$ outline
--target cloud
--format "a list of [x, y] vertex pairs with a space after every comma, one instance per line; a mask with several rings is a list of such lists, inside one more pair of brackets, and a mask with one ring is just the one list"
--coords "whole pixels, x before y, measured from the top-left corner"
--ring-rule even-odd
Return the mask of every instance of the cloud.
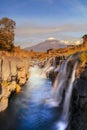
[[81, 41], [77, 40], [76, 42], [75, 40], [75, 45], [78, 45], [82, 43]]
[[59, 40], [63, 40], [60, 42], [64, 42], [66, 44], [76, 44], [76, 45], [80, 43], [80, 38], [81, 40], [82, 35], [86, 34], [87, 30], [87, 23], [72, 23], [62, 24], [59, 26], [60, 25], [56, 26], [45, 26], [44, 24], [44, 26], [33, 23], [24, 23], [26, 24], [18, 25], [15, 31], [16, 35], [16, 37], [15, 44], [16, 42], [18, 46], [18, 42], [22, 47], [29, 46], [31, 46], [37, 43], [39, 43], [49, 38], [50, 37], [54, 37]]
[[23, 25], [19, 27], [17, 27], [17, 29], [15, 31], [16, 34], [22, 36], [22, 35], [25, 36], [31, 36], [41, 34], [52, 33], [56, 32], [57, 33], [66, 32], [70, 33], [68, 32], [76, 32], [74, 33], [79, 32], [86, 32], [87, 30], [87, 23], [83, 24], [85, 23], [81, 24], [76, 23], [74, 24], [65, 24], [60, 26], [48, 27], [44, 26], [46, 27], [35, 25], [36, 24], [29, 25], [31, 24], [27, 25]]
[[60, 42], [65, 44], [68, 45], [78, 45], [82, 43], [82, 41], [80, 40], [60, 40]]
[[60, 40], [60, 42], [66, 44], [67, 46], [70, 42], [67, 40]]

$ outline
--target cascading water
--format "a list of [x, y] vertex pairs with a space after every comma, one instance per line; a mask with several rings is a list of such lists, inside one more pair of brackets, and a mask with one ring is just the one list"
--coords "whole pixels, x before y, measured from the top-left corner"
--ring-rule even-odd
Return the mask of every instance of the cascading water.
[[50, 58], [47, 62], [44, 68], [41, 73], [41, 75], [43, 75], [50, 72], [50, 71], [54, 70], [54, 66], [52, 66], [52, 59], [53, 61], [53, 65], [55, 61], [53, 58]]
[[73, 85], [75, 78], [75, 72], [77, 65], [77, 63], [75, 63], [72, 73], [71, 78], [69, 83], [68, 88], [65, 95], [65, 99], [64, 102], [62, 115], [59, 122], [58, 122], [56, 126], [57, 126], [57, 130], [65, 130], [68, 124], [69, 110], [71, 97], [72, 93]]
[[77, 63], [75, 63], [71, 77], [70, 81], [69, 86], [66, 93], [65, 98], [63, 109], [63, 116], [64, 114], [67, 118], [68, 116], [69, 109], [70, 103], [70, 101], [72, 93], [73, 85], [75, 78], [75, 72], [77, 65]]
[[46, 64], [44, 69], [43, 72], [45, 73], [51, 65], [51, 62], [52, 58], [50, 58]]
[[67, 75], [67, 65], [70, 60], [72, 56], [70, 56], [67, 60], [63, 62], [61, 66], [58, 74], [56, 79], [54, 83], [52, 94], [53, 96], [53, 102], [52, 103], [54, 104], [51, 104], [56, 106], [57, 104], [57, 107], [60, 103], [62, 99], [63, 90], [65, 86]]
[[30, 68], [30, 77], [27, 83], [22, 89], [22, 91], [18, 94], [13, 96], [11, 100], [7, 110], [3, 113], [0, 113], [0, 130], [54, 130], [53, 127], [55, 120], [57, 120], [58, 114], [57, 108], [48, 108], [47, 104], [46, 106], [45, 104], [45, 100], [49, 98], [50, 98], [50, 92], [52, 85], [51, 87], [51, 82], [49, 79], [42, 77], [44, 76], [40, 74], [42, 69], [35, 65], [35, 66]]
[[56, 64], [55, 57], [50, 60], [52, 60], [52, 64], [51, 62], [48, 68], [47, 68], [45, 72], [49, 74], [51, 72], [56, 68]]
[[[55, 105], [60, 107], [59, 105], [63, 97], [63, 91], [66, 86], [67, 85], [67, 90], [65, 91], [65, 95], [63, 107], [62, 114], [60, 114], [58, 122], [57, 121], [55, 130], [64, 130], [66, 129], [68, 124], [69, 110], [71, 97], [72, 93], [73, 85], [75, 78], [75, 72], [77, 65], [77, 64], [76, 62], [74, 66], [73, 64], [73, 68], [70, 79], [68, 83], [68, 84], [66, 84], [67, 78], [67, 72], [68, 64], [71, 60], [72, 56], [70, 56], [67, 60], [63, 62], [60, 68], [59, 73], [55, 81], [54, 88], [54, 96], [53, 98], [55, 99], [46, 100], [46, 104], [47, 102], [49, 105], [49, 100], [52, 106], [56, 106]], [[50, 67], [51, 63], [50, 60], [51, 62], [51, 58], [47, 64], [47, 65], [46, 69]]]
[[55, 69], [56, 66], [56, 58], [54, 56], [53, 61], [53, 65]]

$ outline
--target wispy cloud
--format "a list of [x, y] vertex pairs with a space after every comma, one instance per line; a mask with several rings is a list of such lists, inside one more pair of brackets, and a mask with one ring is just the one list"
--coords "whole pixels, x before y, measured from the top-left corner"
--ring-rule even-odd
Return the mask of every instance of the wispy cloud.
[[[37, 11], [40, 8], [36, 8], [36, 11], [36, 12], [33, 12], [31, 11], [32, 14], [37, 12], [39, 15], [34, 15], [33, 18], [36, 19], [33, 24], [33, 21], [31, 25], [31, 23], [26, 23], [25, 21], [25, 24], [18, 26], [17, 27], [15, 31], [16, 33], [16, 42], [20, 42], [23, 47], [25, 42], [26, 44], [26, 46], [32, 45], [32, 44], [37, 43], [41, 41], [45, 40], [49, 37], [54, 37], [60, 40], [64, 40], [66, 44], [72, 43], [79, 44], [81, 36], [87, 33], [87, 13], [86, 15], [87, 9], [87, 1], [85, 0], [31, 0], [37, 4], [38, 6], [37, 2], [38, 3], [42, 6], [41, 7], [39, 11]], [[32, 7], [32, 11], [33, 10], [35, 9], [35, 4], [33, 9]], [[47, 22], [45, 20], [46, 18]], [[45, 11], [46, 8], [46, 13]], [[32, 3], [31, 5], [33, 5]], [[28, 15], [30, 15], [29, 13]], [[45, 6], [46, 5], [48, 6]], [[25, 20], [26, 22], [26, 19]], [[29, 42], [29, 45], [28, 44]]]
[[23, 36], [21, 35], [26, 36], [30, 36], [34, 35], [43, 34], [57, 32], [57, 33], [60, 32], [58, 33], [63, 32], [69, 32], [67, 33], [72, 32], [83, 32], [83, 33], [87, 31], [87, 23], [83, 24], [85, 23], [80, 24], [77, 23], [73, 24], [67, 24], [59, 26], [54, 27], [56, 26], [52, 27], [43, 27], [36, 25], [32, 24], [34, 25], [25, 25], [18, 27], [17, 28], [15, 31], [17, 35]]
[[[80, 42], [81, 36], [85, 34], [87, 30], [87, 25], [86, 23], [84, 24], [65, 24], [60, 26], [52, 27], [41, 26], [33, 24], [27, 24], [17, 27], [16, 32], [15, 30], [16, 34], [16, 41], [14, 41], [18, 43], [19, 42], [22, 47], [28, 46], [32, 46], [34, 44], [41, 42], [45, 40], [49, 37], [54, 37], [59, 40], [63, 40], [60, 42], [64, 42], [66, 44], [79, 44]], [[81, 34], [80, 36], [76, 36], [80, 34]]]
[[69, 44], [74, 45], [78, 45], [82, 43], [82, 41], [80, 40], [60, 40], [60, 42], [66, 44], [67, 45], [71, 45]]

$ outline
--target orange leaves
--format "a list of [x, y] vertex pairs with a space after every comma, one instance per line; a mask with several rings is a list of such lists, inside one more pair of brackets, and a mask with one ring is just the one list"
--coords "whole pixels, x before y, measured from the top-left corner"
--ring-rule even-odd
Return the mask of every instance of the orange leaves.
[[0, 21], [0, 48], [1, 50], [12, 51], [13, 47], [14, 47], [13, 43], [14, 39], [14, 29], [16, 24], [12, 19], [6, 18], [2, 18]]

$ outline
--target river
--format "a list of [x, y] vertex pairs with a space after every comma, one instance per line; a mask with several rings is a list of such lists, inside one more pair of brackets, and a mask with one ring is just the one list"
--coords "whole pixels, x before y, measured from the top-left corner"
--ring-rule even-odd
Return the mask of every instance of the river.
[[55, 128], [55, 124], [58, 119], [59, 115], [58, 110], [60, 108], [56, 107], [51, 107], [45, 102], [50, 98], [51, 94], [52, 85], [51, 81], [44, 76], [41, 76], [40, 73], [41, 70], [37, 67], [35, 67], [30, 69], [30, 77], [27, 83], [22, 89], [22, 91], [18, 94], [14, 94], [10, 100], [8, 108], [4, 111], [5, 112], [0, 113], [0, 130], [56, 130]]

